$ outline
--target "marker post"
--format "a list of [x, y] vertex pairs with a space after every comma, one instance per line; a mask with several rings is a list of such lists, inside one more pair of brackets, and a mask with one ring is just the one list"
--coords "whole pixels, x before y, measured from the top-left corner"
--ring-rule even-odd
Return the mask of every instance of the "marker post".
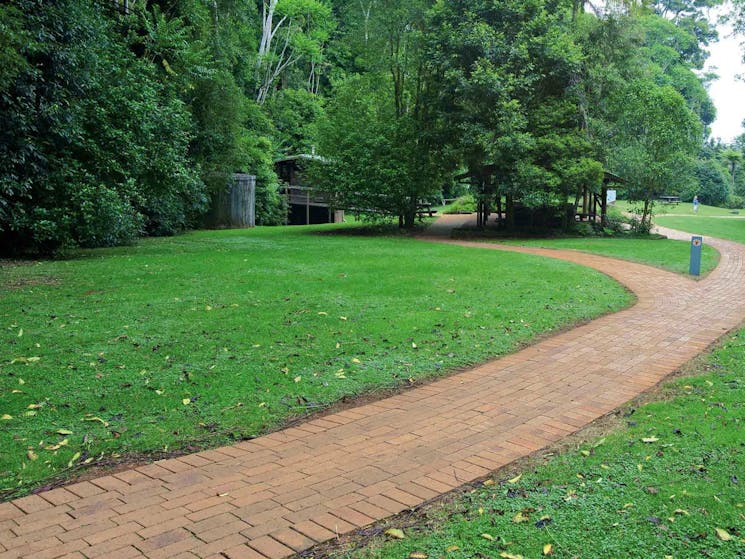
[[693, 236], [691, 242], [691, 247], [689, 271], [689, 275], [699, 276], [700, 274], [701, 256], [703, 240], [702, 236]]

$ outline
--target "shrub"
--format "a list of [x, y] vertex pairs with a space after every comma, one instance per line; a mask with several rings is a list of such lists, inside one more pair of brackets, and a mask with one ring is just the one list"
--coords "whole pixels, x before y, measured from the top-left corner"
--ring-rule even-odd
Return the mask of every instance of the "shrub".
[[457, 199], [446, 207], [442, 213], [446, 214], [471, 213], [476, 211], [476, 202], [474, 196], [470, 194], [466, 194], [457, 198]]

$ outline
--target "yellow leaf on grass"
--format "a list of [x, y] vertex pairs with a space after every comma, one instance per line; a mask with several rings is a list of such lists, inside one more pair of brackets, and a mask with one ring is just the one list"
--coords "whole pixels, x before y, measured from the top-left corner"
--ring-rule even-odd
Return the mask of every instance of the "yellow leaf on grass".
[[22, 327], [18, 332], [17, 337], [22, 337], [24, 333], [24, 331]]
[[683, 509], [676, 509], [674, 512], [674, 514], [678, 514], [688, 516], [690, 516], [689, 512]]
[[460, 549], [459, 546], [455, 545], [452, 545], [446, 548], [446, 552], [450, 553], [451, 552], [456, 551]]
[[80, 458], [81, 454], [80, 452], [76, 452], [72, 457], [68, 463], [67, 467], [71, 467], [74, 463], [76, 461]]
[[42, 406], [39, 404], [29, 404], [27, 407], [27, 409], [32, 409], [32, 410], [36, 409], [40, 409]]
[[99, 422], [104, 426], [106, 427], [110, 424], [99, 417], [95, 416], [88, 416], [83, 418], [82, 417], [81, 421]]
[[72, 435], [73, 433], [73, 431], [66, 429], [58, 429], [56, 432], [57, 434], [65, 436], [66, 435]]
[[485, 486], [491, 486], [495, 484], [495, 481], [492, 479], [488, 479], [483, 482], [484, 487]]
[[412, 341], [412, 345], [411, 343], [413, 349], [417, 349], [417, 344], [413, 342]]
[[19, 385], [23, 385], [25, 384], [25, 380], [22, 378], [18, 378], [18, 383]]
[[408, 555], [409, 559], [428, 559], [428, 555], [425, 553], [418, 551], [413, 551]]
[[403, 530], [396, 528], [390, 528], [385, 531], [385, 534], [394, 538], [399, 539], [404, 539], [405, 537]]
[[505, 552], [501, 552], [503, 553], [500, 553], [500, 557], [504, 559], [524, 559], [523, 555], [517, 554], [513, 554]]
[[529, 519], [526, 515], [521, 512], [518, 512], [512, 519], [513, 524], [514, 523], [520, 523], [528, 521]]
[[545, 544], [542, 551], [544, 556], [552, 555], [553, 553], [553, 545], [549, 543], [550, 544]]
[[642, 442], [647, 443], [653, 443], [658, 441], [659, 439], [656, 437], [649, 437], [645, 438], [641, 438]]
[[715, 528], [716, 533], [718, 538], [723, 541], [728, 541], [732, 540], [732, 536], [725, 530], [720, 528]]
[[182, 401], [183, 405], [187, 405], [191, 403], [191, 399], [189, 398], [183, 398]]
[[480, 535], [483, 538], [490, 541], [494, 541], [494, 537], [490, 534], [486, 533], [484, 533]]
[[297, 383], [299, 383], [302, 379], [302, 377], [301, 376], [297, 376], [294, 378], [294, 382]]
[[38, 455], [32, 450], [28, 450], [26, 454], [29, 460], [34, 461], [38, 459]]
[[484, 514], [484, 510], [483, 507], [479, 507], [478, 512], [479, 515], [483, 515]]
[[317, 313], [317, 314], [321, 316], [325, 316], [329, 313], [322, 311], [321, 311]]
[[515, 484], [519, 482], [522, 477], [522, 474], [519, 475], [509, 480], [508, 479], [508, 483], [513, 484]]
[[339, 319], [343, 321], [346, 321], [347, 319], [348, 318], [344, 316], [340, 316]]
[[7, 414], [3, 414], [0, 418], [2, 420], [12, 420], [13, 418], [11, 415]]
[[360, 364], [362, 362], [357, 358], [353, 358], [351, 361], [351, 362], [356, 364]]

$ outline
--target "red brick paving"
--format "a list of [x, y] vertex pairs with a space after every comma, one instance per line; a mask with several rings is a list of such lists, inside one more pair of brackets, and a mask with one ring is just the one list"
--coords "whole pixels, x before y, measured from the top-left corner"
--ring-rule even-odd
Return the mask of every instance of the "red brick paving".
[[[483, 243], [456, 243], [482, 250], [511, 250], [565, 259], [603, 271], [630, 288], [639, 299], [633, 307], [551, 338], [522, 351], [385, 400], [348, 410], [248, 442], [169, 460], [0, 504], [0, 558], [182, 558], [279, 559], [426, 501], [566, 436], [653, 386], [745, 318], [745, 246], [707, 238], [722, 254], [719, 267], [701, 282], [640, 265], [577, 252], [495, 246]], [[447, 230], [447, 218], [439, 225]]]

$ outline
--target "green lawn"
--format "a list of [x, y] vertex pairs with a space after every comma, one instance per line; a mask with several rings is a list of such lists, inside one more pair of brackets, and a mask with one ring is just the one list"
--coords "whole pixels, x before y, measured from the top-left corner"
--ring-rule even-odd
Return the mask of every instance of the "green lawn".
[[[684, 274], [688, 272], [690, 257], [690, 242], [662, 239], [612, 238], [600, 238], [588, 237], [584, 238], [544, 239], [512, 241], [508, 244], [516, 244], [522, 246], [533, 246], [557, 249], [570, 249], [599, 254], [605, 256], [638, 262]], [[701, 273], [706, 274], [717, 266], [719, 259], [719, 253], [709, 245], [704, 244], [703, 249], [701, 268]]]
[[660, 401], [623, 409], [622, 426], [604, 437], [594, 439], [508, 480], [506, 476], [493, 478], [498, 483], [482, 486], [448, 504], [431, 508], [427, 515], [404, 525], [405, 539], [395, 542], [378, 537], [352, 556], [356, 559], [372, 557], [386, 559], [413, 557], [464, 559], [476, 557], [537, 558], [547, 553], [558, 559], [702, 557], [729, 559], [745, 556], [745, 369], [745, 330], [740, 331], [698, 366], [697, 375], [669, 382]]
[[20, 494], [69, 468], [130, 453], [196, 449], [254, 436], [279, 426], [290, 417], [311, 412], [343, 397], [404, 384], [509, 352], [536, 335], [628, 305], [633, 296], [605, 276], [569, 263], [523, 255], [432, 244], [406, 238], [315, 234], [316, 230], [333, 231], [334, 227], [259, 228], [241, 231], [196, 232], [174, 238], [145, 240], [135, 247], [87, 251], [70, 260], [4, 265], [0, 271], [0, 344], [0, 495]]
[[[683, 202], [675, 204], [667, 204], [656, 202], [654, 206], [654, 215], [661, 215], [670, 214], [679, 215], [702, 216], [722, 216], [745, 215], [745, 210], [733, 210], [700, 204], [697, 213], [694, 213], [692, 203], [688, 202]], [[614, 207], [624, 212], [632, 212], [634, 207], [638, 207], [641, 205], [630, 202], [618, 200]]]
[[654, 220], [655, 223], [662, 226], [685, 231], [701, 235], [733, 240], [738, 242], [745, 243], [745, 219], [729, 218], [707, 218], [699, 216], [687, 217], [657, 216]]

